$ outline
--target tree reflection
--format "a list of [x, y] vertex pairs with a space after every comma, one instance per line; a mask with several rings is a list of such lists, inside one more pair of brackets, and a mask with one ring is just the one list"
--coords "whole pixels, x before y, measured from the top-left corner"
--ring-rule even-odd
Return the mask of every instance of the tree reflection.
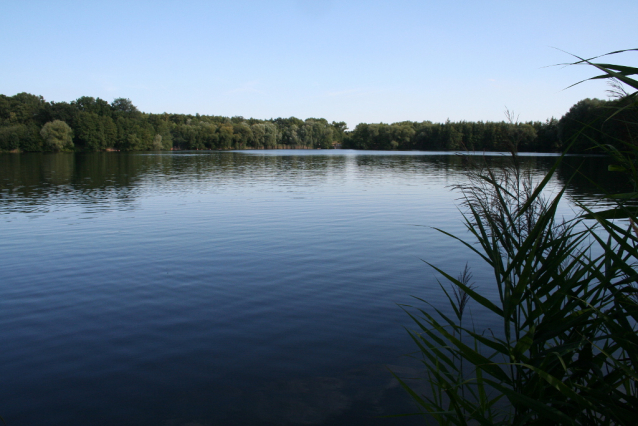
[[[0, 212], [24, 212], [47, 211], [52, 207], [75, 204], [107, 209], [134, 209], [134, 201], [143, 196], [189, 191], [213, 191], [230, 190], [246, 185], [294, 186], [337, 185], [353, 175], [362, 181], [375, 174], [374, 180], [411, 180], [424, 175], [460, 179], [469, 167], [497, 166], [506, 159], [504, 155], [468, 156], [445, 153], [396, 153], [343, 151], [324, 154], [317, 151], [285, 151], [235, 152], [165, 152], [149, 154], [131, 153], [38, 153], [18, 155], [0, 154]], [[607, 172], [607, 164], [604, 158], [574, 156], [565, 158], [557, 174], [557, 178], [561, 185], [569, 181], [568, 195], [579, 200], [598, 200], [602, 188], [612, 192], [622, 192], [624, 187], [617, 177]], [[523, 167], [543, 176], [557, 158], [552, 156], [520, 156]]]

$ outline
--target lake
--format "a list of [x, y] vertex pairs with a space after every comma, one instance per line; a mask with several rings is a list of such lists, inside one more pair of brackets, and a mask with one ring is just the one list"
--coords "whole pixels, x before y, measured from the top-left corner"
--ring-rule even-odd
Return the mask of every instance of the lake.
[[[457, 275], [467, 262], [482, 293], [493, 296], [491, 273], [461, 245], [432, 228], [439, 228], [466, 238], [454, 185], [464, 182], [468, 159], [451, 153], [275, 150], [269, 151], [60, 154], [0, 154], [0, 414], [10, 425], [274, 425], [422, 424], [419, 418], [388, 419], [380, 416], [410, 412], [414, 409], [387, 369], [407, 377], [419, 375], [418, 363], [408, 356], [415, 348], [404, 328], [412, 325], [398, 304], [414, 304], [413, 294], [445, 309], [446, 303], [434, 272], [422, 259]], [[555, 191], [563, 187], [577, 166], [585, 174], [570, 181], [560, 215], [573, 217], [573, 200], [594, 204], [600, 191], [586, 176], [610, 188], [616, 184], [604, 158], [568, 156], [549, 187]], [[540, 178], [558, 158], [549, 154], [521, 156], [524, 165]], [[499, 165], [505, 157], [497, 154], [473, 159]], [[478, 310], [473, 315], [478, 328], [492, 325]]]

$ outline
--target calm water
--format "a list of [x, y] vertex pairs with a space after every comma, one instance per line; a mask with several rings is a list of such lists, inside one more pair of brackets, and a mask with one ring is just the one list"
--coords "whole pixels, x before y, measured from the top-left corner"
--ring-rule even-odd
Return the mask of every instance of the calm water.
[[[384, 366], [408, 376], [417, 374], [414, 362], [405, 356], [415, 350], [403, 328], [411, 323], [396, 303], [410, 303], [413, 294], [445, 307], [435, 276], [421, 258], [456, 273], [469, 261], [478, 286], [490, 295], [490, 272], [458, 245], [429, 227], [437, 227], [465, 236], [452, 185], [463, 181], [464, 159], [456, 155], [429, 153], [383, 153], [348, 151], [262, 151], [201, 153], [0, 155], [0, 413], [9, 425], [75, 425], [352, 424], [411, 424], [405, 419], [385, 419], [377, 416], [411, 411], [411, 406]], [[611, 186], [604, 159], [569, 157], [551, 185], [560, 189], [575, 166]], [[598, 190], [584, 178], [570, 182], [568, 199], [595, 200]], [[540, 175], [554, 163], [553, 156], [526, 156], [523, 163]], [[565, 201], [561, 214], [572, 216], [570, 204]]]

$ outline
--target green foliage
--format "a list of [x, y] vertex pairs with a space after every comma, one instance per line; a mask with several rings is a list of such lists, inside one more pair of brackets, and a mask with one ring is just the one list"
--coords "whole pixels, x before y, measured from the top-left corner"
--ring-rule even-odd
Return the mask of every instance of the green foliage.
[[[130, 117], [139, 117], [141, 113], [139, 111], [136, 106], [134, 106], [131, 100], [127, 98], [117, 98], [111, 103], [111, 107], [115, 115]], [[79, 99], [85, 99], [84, 97]]]
[[452, 122], [448, 120], [444, 123], [434, 123], [427, 121], [421, 123], [407, 122], [388, 124], [383, 123], [373, 124], [362, 123], [346, 136], [345, 147], [356, 149], [369, 149], [386, 150], [390, 149], [450, 151], [455, 150], [484, 151], [510, 151], [513, 147], [520, 152], [552, 152], [561, 146], [555, 129], [556, 125], [555, 120], [549, 120], [545, 123], [535, 122], [524, 123], [488, 122]]
[[0, 127], [0, 151], [12, 151], [16, 150], [27, 151], [41, 151], [43, 147], [38, 127], [34, 124], [27, 125], [25, 124], [17, 124], [9, 126]]
[[[565, 140], [570, 140], [582, 121], [594, 117], [602, 118], [593, 133], [599, 132], [602, 125], [607, 134], [621, 139], [627, 133], [627, 113], [623, 112], [611, 121], [607, 120], [610, 106], [616, 105], [617, 101], [586, 100], [576, 105], [559, 121], [552, 118], [544, 122], [457, 122], [433, 123], [429, 121], [413, 122], [359, 124], [353, 131], [348, 131], [345, 122], [329, 122], [322, 118], [310, 118], [303, 120], [295, 117], [260, 120], [252, 118], [173, 114], [143, 114], [128, 98], [116, 98], [110, 104], [103, 99], [84, 96], [70, 102], [46, 102], [42, 97], [26, 93], [20, 93], [11, 97], [0, 95], [0, 150], [42, 151], [41, 138], [32, 138], [32, 128], [40, 128], [48, 122], [59, 120], [70, 126], [74, 134], [74, 149], [80, 151], [129, 150], [146, 150], [157, 149], [159, 145], [152, 143], [156, 134], [162, 135], [162, 149], [256, 149], [284, 147], [289, 148], [331, 148], [338, 144], [345, 148], [387, 150], [439, 150], [502, 151], [512, 149], [512, 142], [517, 152], [550, 152], [561, 151]], [[573, 149], [588, 150], [594, 146], [587, 138], [581, 137], [581, 143]], [[25, 137], [25, 127], [29, 136]]]
[[20, 149], [20, 140], [26, 126], [18, 124], [19, 125], [6, 126], [0, 128], [0, 150], [7, 151], [11, 151]]
[[73, 130], [63, 121], [56, 120], [47, 123], [41, 128], [40, 135], [44, 141], [44, 145], [46, 149], [54, 151], [60, 151], [71, 150], [73, 147]]
[[152, 150], [163, 150], [162, 137], [160, 134], [156, 134], [153, 140]]
[[9, 121], [22, 124], [31, 124], [36, 122], [38, 115], [44, 103], [44, 99], [40, 96], [30, 94], [22, 92], [10, 98], [10, 104], [11, 112]]
[[[471, 420], [484, 424], [502, 423], [520, 425], [541, 423], [578, 425], [601, 424], [634, 424], [638, 401], [638, 346], [636, 323], [638, 311], [635, 282], [638, 277], [634, 263], [638, 256], [638, 237], [631, 228], [598, 217], [599, 229], [579, 218], [569, 222], [557, 221], [556, 210], [564, 190], [550, 200], [544, 201], [541, 194], [553, 171], [536, 187], [531, 177], [520, 170], [514, 156], [511, 168], [473, 175], [468, 185], [462, 187], [467, 212], [464, 217], [467, 229], [480, 245], [462, 242], [493, 269], [498, 300], [489, 300], [462, 281], [435, 267], [454, 287], [500, 320], [501, 330], [479, 330], [462, 326], [463, 306], [446, 292], [457, 319], [452, 320], [436, 307], [408, 312], [419, 328], [410, 334], [422, 353], [432, 391], [430, 395], [415, 398], [424, 411], [431, 414], [442, 424], [465, 424]], [[508, 402], [503, 409], [502, 399]]]
[[243, 121], [233, 124], [233, 130], [235, 142], [235, 148], [242, 149], [250, 146], [254, 138], [253, 133], [249, 124]]
[[585, 99], [574, 105], [560, 120], [558, 124], [559, 135], [562, 140], [570, 140], [572, 144], [571, 152], [604, 152], [601, 145], [610, 145], [622, 149], [623, 141], [638, 133], [638, 116], [634, 108], [623, 108], [630, 103], [627, 98], [618, 100], [604, 101], [596, 99]]
[[[417, 330], [409, 331], [423, 356], [430, 392], [422, 396], [401, 381], [423, 413], [430, 415], [440, 424], [466, 425], [470, 424], [634, 425], [638, 414], [638, 269], [638, 230], [635, 205], [638, 193], [611, 195], [617, 206], [604, 212], [595, 212], [580, 204], [583, 214], [568, 222], [558, 220], [556, 211], [565, 189], [549, 200], [541, 196], [559, 163], [538, 184], [519, 165], [514, 154], [511, 166], [500, 170], [488, 169], [470, 176], [469, 183], [460, 187], [464, 198], [466, 227], [479, 246], [442, 232], [456, 239], [493, 269], [498, 299], [492, 300], [482, 295], [464, 280], [455, 278], [439, 268], [431, 266], [450, 282], [455, 292], [468, 298], [498, 320], [501, 329], [484, 330], [463, 326], [463, 305], [459, 297], [454, 298], [442, 287], [456, 316], [451, 318], [434, 306], [424, 309], [404, 308], [417, 325]], [[600, 145], [616, 158], [618, 170], [623, 170], [636, 182], [637, 145], [631, 140], [617, 140], [626, 150]], [[637, 69], [591, 63], [615, 79], [621, 69], [625, 83], [638, 90], [638, 83], [626, 76], [638, 73]], [[635, 95], [624, 100], [635, 103]], [[622, 216], [630, 220], [612, 219]]]
[[[75, 106], [78, 110], [84, 112], [97, 114], [99, 116], [111, 116], [112, 108], [107, 101], [97, 98], [97, 99], [90, 97], [85, 96], [80, 98], [75, 101], [71, 102], [71, 105]], [[126, 100], [132, 106], [129, 99]], [[118, 101], [116, 100], [114, 104]]]
[[101, 116], [93, 112], [88, 112], [80, 111], [77, 117], [77, 124], [75, 128], [75, 145], [79, 148], [90, 151], [100, 151], [108, 148], [112, 148], [117, 136], [117, 127], [110, 116]]
[[[582, 131], [588, 141], [610, 156], [615, 163], [609, 166], [610, 171], [624, 172], [627, 181], [633, 185], [633, 192], [621, 194], [611, 194], [607, 197], [616, 202], [617, 207], [601, 212], [588, 212], [585, 217], [598, 219], [629, 218], [631, 224], [635, 227], [638, 198], [638, 80], [631, 78], [632, 75], [638, 75], [638, 68], [625, 66], [591, 62], [597, 58], [587, 59], [576, 57], [580, 60], [570, 65], [588, 64], [605, 73], [587, 80], [607, 79], [616, 85], [626, 85], [633, 89], [633, 93], [628, 93], [621, 87], [621, 96], [612, 108], [607, 111], [607, 117], [603, 125], [615, 120], [620, 121], [625, 130], [611, 134], [599, 129], [595, 129], [590, 123], [585, 123]], [[607, 56], [621, 53], [638, 51], [638, 49], [625, 50], [612, 52], [601, 56]], [[592, 133], [592, 129], [599, 131]], [[601, 138], [606, 143], [600, 142]]]
[[592, 137], [598, 138], [602, 130], [602, 124], [609, 113], [605, 110], [606, 102], [598, 99], [591, 99], [587, 98], [576, 103], [559, 121], [559, 137], [564, 140], [572, 139], [574, 143], [572, 147], [572, 151], [579, 152], [591, 146], [589, 142]]

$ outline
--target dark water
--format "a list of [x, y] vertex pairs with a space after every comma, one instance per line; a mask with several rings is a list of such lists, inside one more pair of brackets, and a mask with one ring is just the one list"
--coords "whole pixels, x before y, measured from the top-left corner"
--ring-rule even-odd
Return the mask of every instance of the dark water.
[[[462, 182], [467, 161], [457, 155], [342, 151], [262, 151], [201, 153], [0, 155], [0, 413], [9, 425], [96, 425], [335, 424], [418, 424], [418, 419], [387, 419], [379, 416], [409, 412], [413, 408], [388, 372], [386, 365], [404, 376], [418, 375], [417, 364], [406, 355], [415, 350], [403, 327], [411, 324], [396, 303], [412, 303], [411, 294], [446, 307], [434, 275], [422, 258], [456, 274], [469, 261], [478, 286], [490, 295], [490, 272], [458, 244], [429, 227], [438, 227], [465, 237], [455, 193], [449, 187]], [[568, 157], [551, 185], [557, 191], [577, 167], [608, 187], [618, 184], [606, 171], [605, 159]], [[579, 175], [569, 183], [568, 198], [593, 203], [601, 189]], [[522, 162], [540, 176], [552, 166], [555, 156], [527, 156]], [[565, 201], [561, 214], [573, 215], [570, 203]], [[486, 160], [497, 164], [503, 157], [495, 156]]]

